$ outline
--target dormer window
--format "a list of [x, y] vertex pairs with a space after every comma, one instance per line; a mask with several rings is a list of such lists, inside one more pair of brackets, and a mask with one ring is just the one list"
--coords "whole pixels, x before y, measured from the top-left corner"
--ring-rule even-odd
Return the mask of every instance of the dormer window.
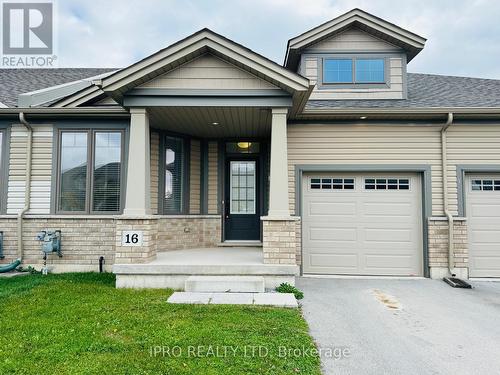
[[381, 58], [323, 58], [323, 84], [362, 84], [385, 83], [385, 59]]

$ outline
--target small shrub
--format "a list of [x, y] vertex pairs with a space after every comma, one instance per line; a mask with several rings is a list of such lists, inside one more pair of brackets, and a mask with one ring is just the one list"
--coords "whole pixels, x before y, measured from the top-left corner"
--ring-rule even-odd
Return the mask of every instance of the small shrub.
[[282, 293], [292, 293], [294, 294], [296, 299], [299, 300], [303, 298], [304, 296], [303, 292], [298, 289], [294, 286], [291, 285], [287, 283], [281, 283], [276, 289], [277, 292]]

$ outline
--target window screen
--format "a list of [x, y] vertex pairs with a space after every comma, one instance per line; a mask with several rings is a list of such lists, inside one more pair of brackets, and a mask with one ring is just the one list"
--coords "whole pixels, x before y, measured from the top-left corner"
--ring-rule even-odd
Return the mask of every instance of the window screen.
[[120, 132], [95, 132], [95, 146], [93, 172], [93, 211], [119, 211], [120, 207], [121, 173], [122, 135]]
[[183, 194], [183, 178], [184, 156], [184, 150], [183, 139], [172, 137], [165, 137], [165, 153], [164, 157], [165, 165], [165, 178], [164, 201], [164, 209], [165, 213], [181, 213], [183, 208], [182, 206]]

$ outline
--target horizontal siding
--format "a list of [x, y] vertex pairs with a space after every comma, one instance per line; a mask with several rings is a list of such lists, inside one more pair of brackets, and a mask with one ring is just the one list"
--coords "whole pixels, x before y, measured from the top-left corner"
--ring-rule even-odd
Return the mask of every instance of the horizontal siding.
[[189, 189], [190, 195], [189, 214], [200, 214], [200, 167], [201, 145], [199, 140], [192, 140], [191, 143], [190, 168], [190, 184]]
[[456, 165], [487, 165], [489, 164], [500, 165], [500, 125], [484, 125], [462, 124], [460, 125], [452, 125], [447, 132], [448, 162], [448, 178], [450, 182], [448, 191], [451, 207], [456, 214], [457, 188], [457, 182]]
[[389, 87], [367, 88], [345, 88], [327, 89], [323, 88], [319, 89], [315, 88], [311, 94], [310, 99], [401, 99], [405, 97], [404, 78], [406, 61], [400, 48], [388, 43], [358, 29], [351, 29], [322, 41], [310, 47], [303, 52], [304, 58], [304, 65], [303, 69], [304, 75], [313, 82], [318, 82], [320, 76], [321, 62], [314, 54], [321, 53], [331, 53], [354, 54], [379, 51], [384, 53], [397, 54], [401, 55], [388, 58], [389, 67], [386, 69], [389, 75], [388, 79]]
[[210, 54], [206, 54], [191, 61], [175, 69], [137, 87], [140, 88], [156, 88], [179, 89], [276, 89], [277, 87], [266, 81], [253, 75], [246, 71]]
[[150, 167], [151, 169], [150, 174], [151, 178], [150, 182], [151, 186], [150, 194], [151, 204], [151, 209], [153, 214], [158, 214], [159, 196], [158, 198], [159, 192], [159, 132], [151, 132], [150, 149]]
[[423, 164], [431, 166], [432, 188], [432, 207], [433, 215], [442, 215], [442, 208], [441, 145], [440, 140], [440, 126], [405, 126], [401, 125], [379, 126], [323, 125], [319, 124], [315, 125], [289, 125], [288, 130], [289, 185], [290, 209], [295, 213], [295, 165], [302, 164], [329, 164], [336, 165], [351, 164], [356, 165], [379, 164], [393, 165], [398, 164]]
[[[50, 214], [52, 174], [53, 176], [52, 166], [53, 126], [35, 126], [33, 131], [32, 146], [32, 169], [30, 203], [30, 209], [29, 213], [36, 214]], [[9, 173], [7, 204], [7, 214], [17, 214], [24, 206], [26, 162], [27, 132], [23, 126], [19, 125], [13, 125], [11, 131], [10, 150]]]
[[209, 142], [208, 145], [208, 209], [208, 214], [218, 214], [218, 142]]
[[327, 38], [307, 48], [304, 52], [314, 51], [329, 52], [334, 50], [341, 51], [354, 51], [358, 52], [377, 51], [395, 51], [393, 52], [401, 51], [401, 48], [373, 36], [356, 28], [352, 28], [329, 38]]

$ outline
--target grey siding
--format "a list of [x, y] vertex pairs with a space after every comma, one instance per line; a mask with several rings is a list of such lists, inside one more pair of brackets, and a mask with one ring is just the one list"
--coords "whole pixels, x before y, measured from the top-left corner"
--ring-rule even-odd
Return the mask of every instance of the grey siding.
[[192, 140], [191, 143], [190, 168], [190, 180], [189, 193], [190, 197], [189, 212], [191, 214], [200, 214], [200, 167], [201, 145], [199, 140]]
[[218, 142], [209, 142], [208, 145], [208, 214], [217, 214], [218, 212], [218, 153]]
[[151, 181], [150, 179], [151, 187], [150, 193], [151, 199], [151, 210], [153, 214], [158, 214], [159, 196], [159, 133], [155, 131], [151, 132], [150, 149], [150, 155]]
[[241, 69], [219, 58], [209, 54], [205, 54], [175, 69], [137, 87], [140, 88], [156, 88], [179, 89], [276, 89], [277, 87], [268, 82]]

